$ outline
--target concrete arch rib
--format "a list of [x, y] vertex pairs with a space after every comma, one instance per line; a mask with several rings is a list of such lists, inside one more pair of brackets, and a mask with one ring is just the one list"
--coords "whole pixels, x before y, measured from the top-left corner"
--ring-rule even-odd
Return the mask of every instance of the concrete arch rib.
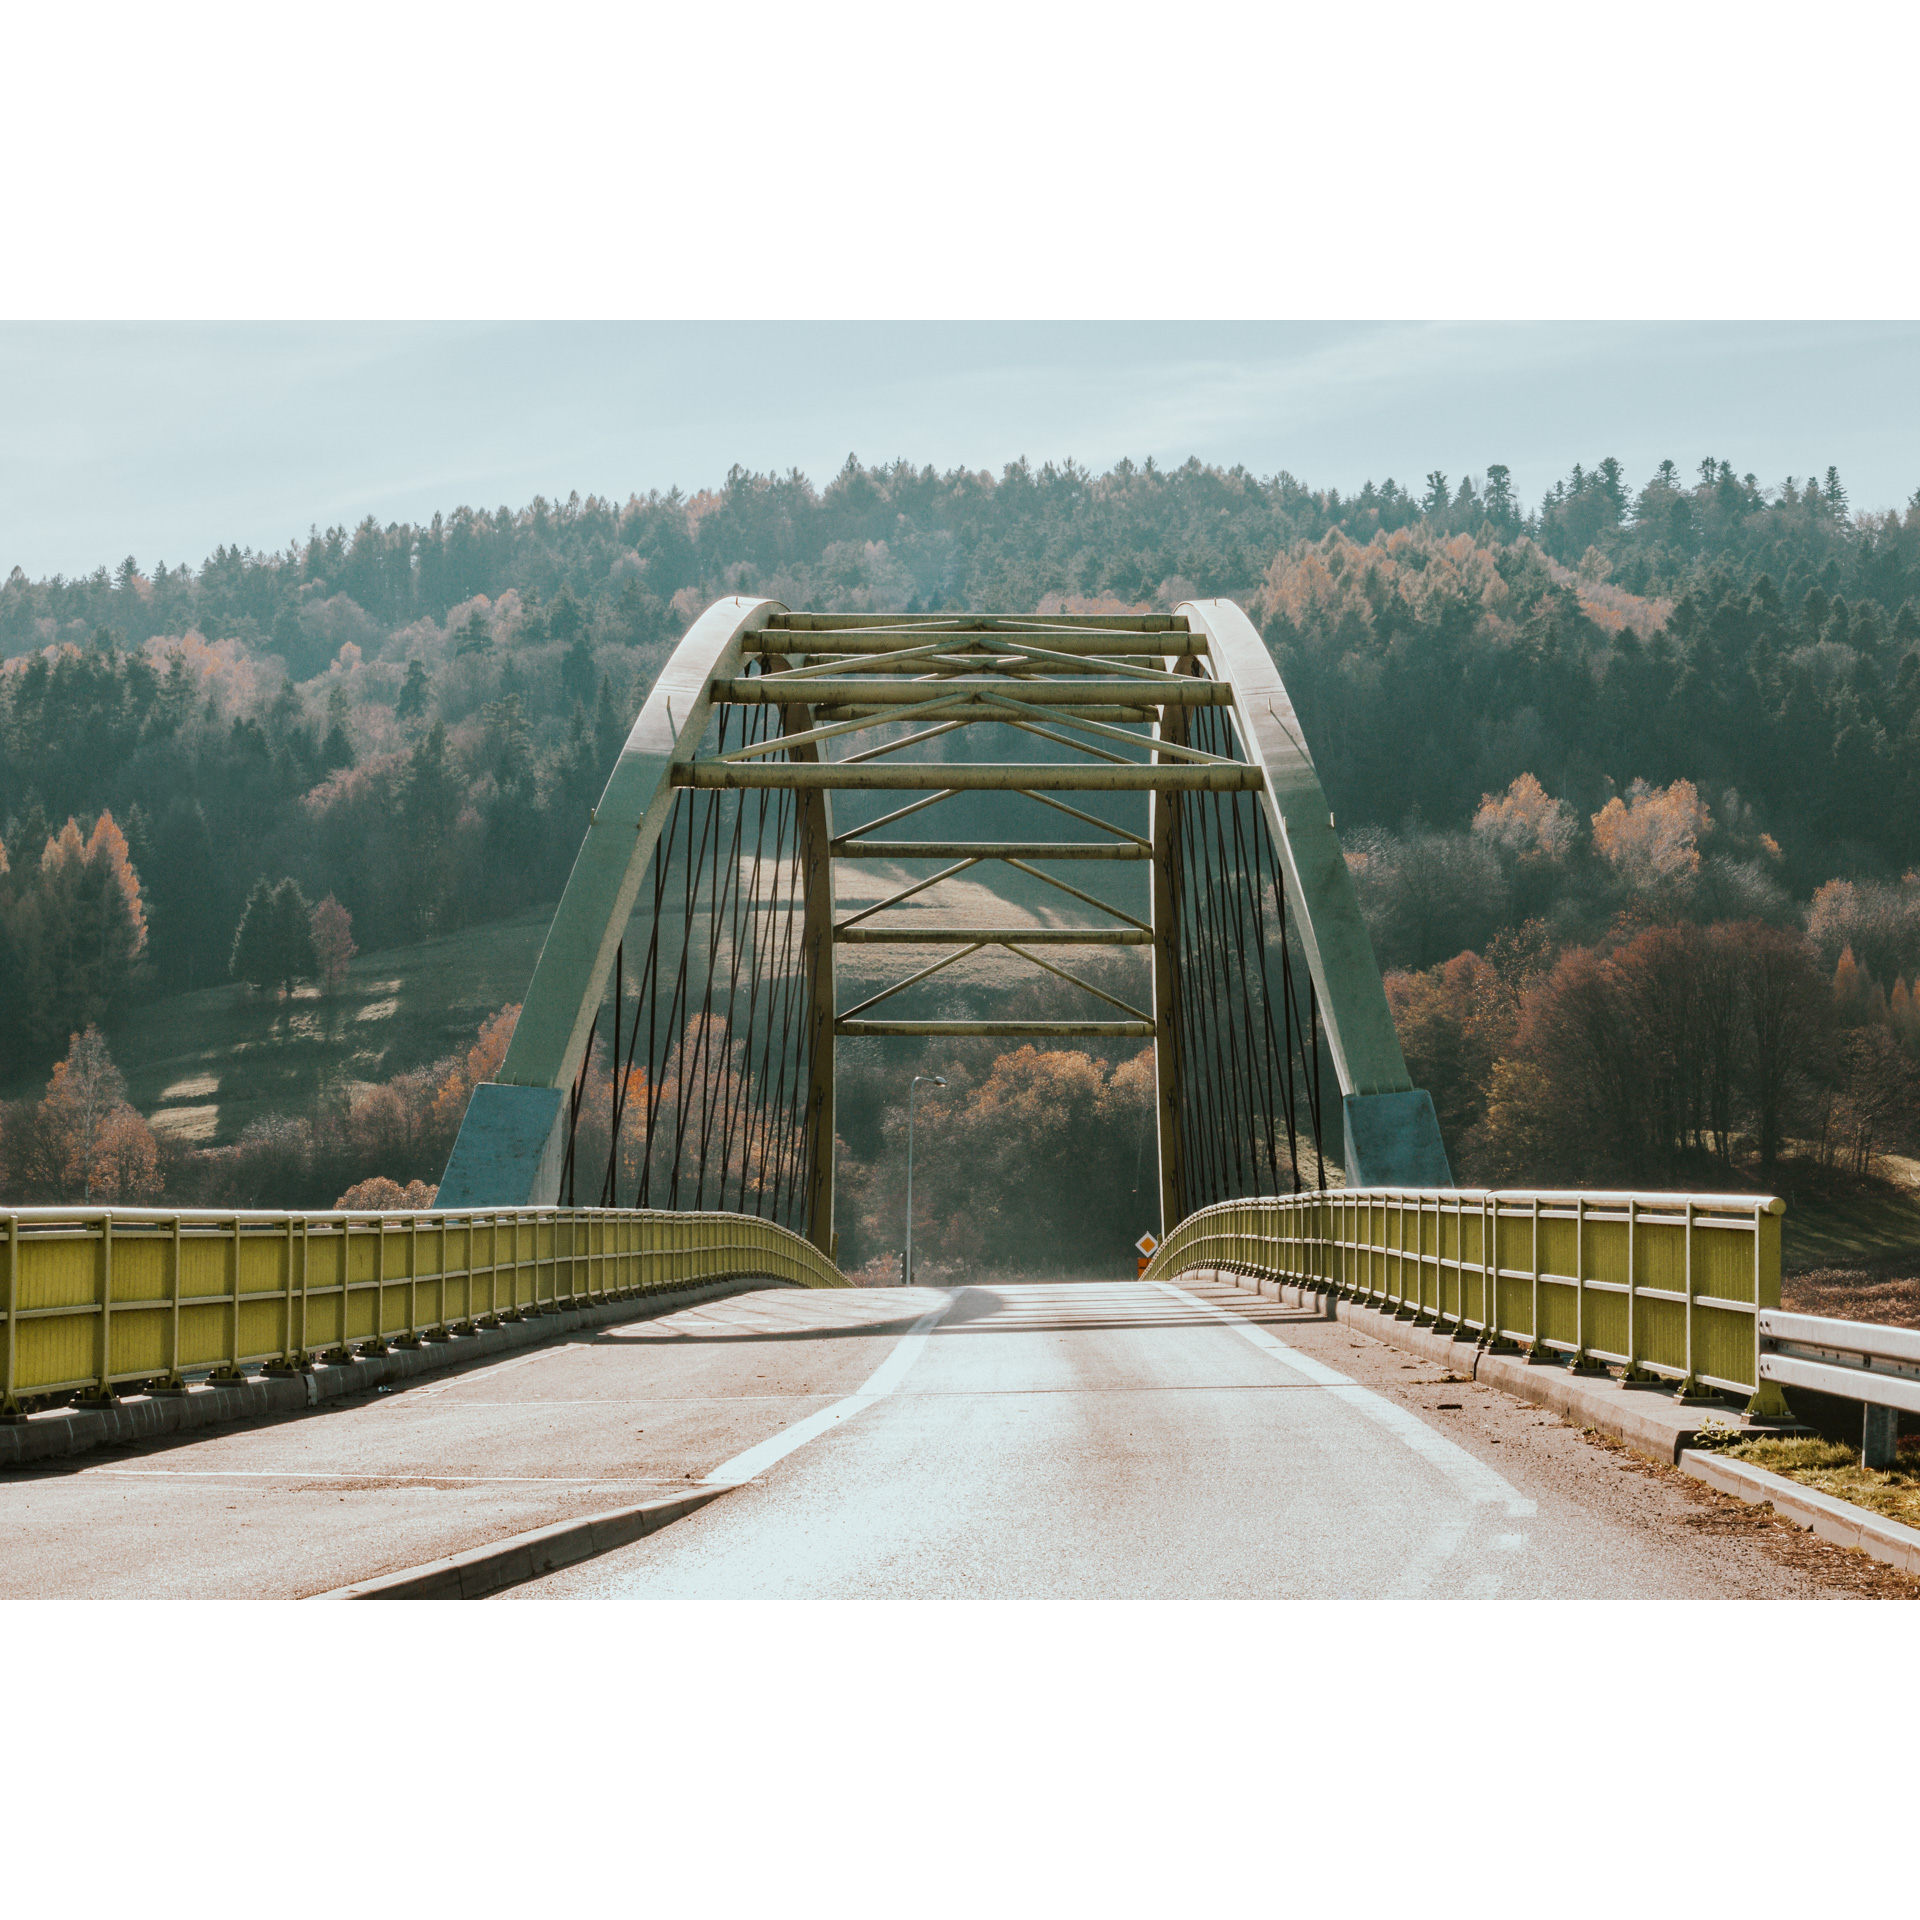
[[712, 684], [740, 671], [743, 639], [785, 608], [775, 600], [732, 597], [716, 602], [688, 630], [656, 681], [626, 741], [589, 825], [539, 957], [498, 1081], [476, 1088], [441, 1182], [438, 1208], [556, 1203], [564, 1154], [566, 1093], [579, 1069], [630, 912], [675, 800], [674, 767], [690, 760], [713, 715]]
[[1291, 916], [1313, 979], [1342, 1098], [1346, 1177], [1350, 1186], [1451, 1187], [1454, 1183], [1429, 1094], [1413, 1087], [1385, 996], [1382, 978], [1327, 802], [1296, 714], [1267, 647], [1241, 608], [1229, 600], [1187, 602], [1175, 610], [1206, 636], [1211, 670], [1233, 688], [1232, 721], [1243, 754], [1263, 771], [1260, 804], [1280, 859]]

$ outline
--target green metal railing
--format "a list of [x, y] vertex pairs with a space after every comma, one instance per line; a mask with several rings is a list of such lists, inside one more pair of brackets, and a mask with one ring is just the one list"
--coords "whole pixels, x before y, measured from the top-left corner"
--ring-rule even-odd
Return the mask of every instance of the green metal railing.
[[1781, 1200], [1770, 1196], [1600, 1192], [1373, 1189], [1344, 1190], [1220, 1203], [1189, 1216], [1162, 1243], [1142, 1277], [1149, 1282], [1207, 1269], [1279, 1279], [1479, 1338], [1483, 1345], [1525, 1344], [1536, 1357], [1563, 1356], [1577, 1367], [1624, 1365], [1630, 1379], [1672, 1380], [1686, 1393], [1717, 1391], [1750, 1396], [1754, 1411], [1785, 1412], [1776, 1387], [1760, 1380], [1758, 1314], [1780, 1305]]
[[455, 1213], [221, 1212], [53, 1208], [0, 1212], [0, 1417], [17, 1417], [35, 1397], [76, 1391], [100, 1401], [130, 1381], [177, 1388], [190, 1369], [230, 1378], [252, 1363], [278, 1371], [505, 1321], [730, 1278], [763, 1277], [817, 1288], [851, 1284], [812, 1244], [773, 1222], [734, 1214], [598, 1209], [502, 1209]]

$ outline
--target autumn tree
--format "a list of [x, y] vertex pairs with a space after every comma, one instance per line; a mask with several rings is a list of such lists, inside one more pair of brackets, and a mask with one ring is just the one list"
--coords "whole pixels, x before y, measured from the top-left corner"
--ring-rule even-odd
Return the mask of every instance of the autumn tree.
[[1626, 889], [1667, 903], [1682, 901], [1690, 894], [1702, 867], [1699, 841], [1714, 830], [1711, 813], [1692, 782], [1681, 778], [1658, 790], [1644, 780], [1634, 780], [1624, 801], [1616, 794], [1592, 820], [1594, 846]]
[[126, 1101], [126, 1084], [97, 1028], [90, 1026], [71, 1037], [66, 1057], [57, 1063], [40, 1107], [41, 1132], [55, 1160], [62, 1189], [84, 1204], [131, 1204], [152, 1198], [160, 1189], [157, 1147], [149, 1126]]
[[1473, 821], [1473, 833], [1518, 862], [1552, 864], [1564, 861], [1575, 842], [1575, 818], [1573, 808], [1549, 795], [1531, 772], [1519, 774], [1503, 795], [1484, 794]]
[[310, 914], [310, 936], [319, 978], [324, 992], [335, 993], [346, 979], [350, 963], [357, 950], [352, 934], [352, 915], [330, 893]]
[[1448, 1151], [1457, 1163], [1468, 1133], [1484, 1119], [1496, 1061], [1509, 1050], [1519, 1011], [1518, 1001], [1489, 961], [1470, 951], [1421, 973], [1398, 971], [1387, 974], [1384, 987], [1413, 1083], [1429, 1091]]
[[1920, 1056], [1920, 976], [1916, 976], [1913, 986], [1897, 977], [1889, 1000], [1889, 1022], [1896, 1035], [1910, 1052]]
[[383, 1176], [376, 1176], [356, 1183], [345, 1191], [333, 1204], [333, 1211], [423, 1211], [433, 1207], [438, 1185], [416, 1180], [403, 1185]]
[[47, 835], [35, 868], [14, 878], [9, 897], [0, 904], [12, 981], [0, 1022], [9, 1031], [4, 1036], [42, 1066], [62, 1035], [105, 1019], [122, 1004], [147, 947], [147, 927], [140, 879], [132, 864], [126, 839], [110, 813], [103, 812], [86, 834], [72, 817], [58, 833]]

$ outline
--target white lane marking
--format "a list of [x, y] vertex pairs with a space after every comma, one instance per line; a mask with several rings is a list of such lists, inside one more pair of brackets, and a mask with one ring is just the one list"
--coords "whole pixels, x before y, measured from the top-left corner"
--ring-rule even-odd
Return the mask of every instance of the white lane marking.
[[734, 1486], [746, 1483], [823, 1432], [847, 1420], [893, 1392], [923, 1350], [932, 1327], [951, 1308], [954, 1296], [950, 1295], [918, 1321], [856, 1393], [816, 1413], [712, 1470], [700, 1484]]
[[1244, 1338], [1316, 1384], [1326, 1386], [1338, 1398], [1386, 1430], [1439, 1471], [1473, 1503], [1501, 1503], [1512, 1518], [1534, 1518], [1537, 1505], [1479, 1459], [1408, 1412], [1332, 1368], [1291, 1347], [1255, 1323], [1164, 1281], [1153, 1283], [1165, 1293], [1232, 1327]]
[[263, 1478], [299, 1481], [316, 1480], [393, 1483], [454, 1481], [464, 1484], [521, 1484], [571, 1486], [672, 1486], [684, 1483], [658, 1478], [572, 1478], [557, 1476], [478, 1476], [455, 1474], [392, 1474], [327, 1470], [143, 1470], [96, 1468], [81, 1470], [110, 1477]]
[[1469, 1514], [1456, 1513], [1441, 1520], [1425, 1542], [1406, 1564], [1401, 1576], [1387, 1596], [1394, 1598], [1423, 1598], [1432, 1586], [1435, 1578], [1465, 1540], [1469, 1527]]

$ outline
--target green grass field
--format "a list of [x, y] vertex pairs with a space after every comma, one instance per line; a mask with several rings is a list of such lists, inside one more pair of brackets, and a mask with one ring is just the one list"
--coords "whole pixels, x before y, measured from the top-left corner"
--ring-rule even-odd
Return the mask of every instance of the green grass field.
[[[523, 998], [554, 909], [548, 906], [422, 944], [357, 955], [343, 988], [330, 999], [305, 986], [289, 1002], [226, 984], [129, 1010], [107, 1033], [135, 1106], [175, 1136], [202, 1146], [231, 1144], [252, 1120], [272, 1112], [301, 1113], [329, 1075], [355, 1082], [377, 1082], [470, 1045], [486, 1017]], [[912, 902], [906, 918], [975, 917], [998, 924], [1033, 925], [1098, 918], [1043, 883], [1007, 869], [987, 869]], [[847, 863], [837, 874], [846, 908], [875, 901], [928, 870], [889, 863]], [[1073, 882], [1144, 914], [1143, 868], [1099, 866], [1074, 870]], [[840, 956], [847, 992], [856, 994], [908, 970], [900, 952], [850, 949]], [[1033, 970], [1007, 956], [982, 954], [970, 970], [979, 983], [1009, 984]], [[6, 1097], [31, 1097], [43, 1090], [44, 1078], [5, 1089]]]
[[[523, 998], [552, 913], [551, 906], [418, 945], [357, 955], [343, 989], [330, 1000], [305, 987], [288, 1002], [229, 985], [170, 998], [132, 1011], [112, 1025], [107, 1038], [134, 1105], [164, 1128], [199, 1145], [229, 1144], [250, 1121], [272, 1111], [300, 1113], [328, 1074], [376, 1082], [471, 1044], [484, 1018]], [[15, 1095], [39, 1092], [38, 1085], [12, 1089]]]
[[1909, 1254], [1920, 1268], [1920, 1199], [1910, 1195], [1864, 1194], [1835, 1198], [1790, 1198], [1783, 1224], [1783, 1267], [1788, 1271], [1875, 1265]]

